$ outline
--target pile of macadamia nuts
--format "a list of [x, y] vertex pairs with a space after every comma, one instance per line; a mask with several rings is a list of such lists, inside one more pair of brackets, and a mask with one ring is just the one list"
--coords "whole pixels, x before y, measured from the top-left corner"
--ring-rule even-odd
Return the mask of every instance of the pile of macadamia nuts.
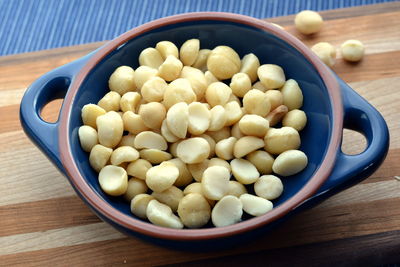
[[[323, 25], [323, 19], [317, 12], [309, 10], [303, 10], [296, 15], [294, 20], [295, 24], [297, 30], [303, 34], [308, 35], [316, 33], [320, 31]], [[360, 61], [363, 57], [364, 53], [364, 45], [358, 40], [348, 40], [341, 44], [340, 51], [341, 55], [344, 60], [352, 62], [356, 62]], [[328, 42], [319, 42], [311, 47], [311, 49], [327, 66], [331, 67], [335, 64], [336, 56], [336, 48]]]
[[89, 153], [89, 163], [98, 174], [98, 181], [103, 191], [110, 196], [120, 196], [129, 202], [133, 214], [156, 225], [173, 228], [200, 228], [211, 222], [216, 228], [240, 222], [244, 212], [253, 216], [259, 216], [273, 210], [273, 203], [283, 192], [283, 184], [280, 178], [297, 174], [306, 167], [308, 160], [304, 152], [298, 150], [301, 142], [299, 132], [305, 127], [307, 120], [306, 113], [300, 109], [303, 103], [303, 94], [297, 82], [291, 78], [287, 80], [283, 69], [279, 65], [267, 64], [261, 65], [257, 56], [251, 53], [242, 58], [230, 47], [221, 45], [211, 49], [200, 49], [200, 42], [197, 38], [185, 41], [179, 50], [174, 43], [167, 41], [158, 42], [154, 48], [145, 48], [139, 56], [139, 67], [135, 70], [128, 66], [119, 66], [109, 78], [109, 92], [96, 104], [87, 104], [82, 109], [82, 120], [84, 125], [79, 128], [79, 138], [83, 150]]

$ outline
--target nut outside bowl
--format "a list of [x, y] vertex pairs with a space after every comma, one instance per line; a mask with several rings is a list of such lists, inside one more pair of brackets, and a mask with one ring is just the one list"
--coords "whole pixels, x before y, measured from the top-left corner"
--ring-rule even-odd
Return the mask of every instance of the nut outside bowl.
[[[375, 109], [329, 69], [301, 42], [290, 34], [267, 22], [242, 15], [226, 13], [201, 12], [184, 14], [160, 19], [144, 24], [125, 33], [84, 57], [47, 73], [33, 83], [26, 92], [21, 103], [20, 115], [21, 123], [26, 133], [31, 139], [66, 176], [77, 193], [88, 206], [101, 218], [122, 232], [164, 244], [185, 244], [215, 242], [221, 240], [243, 240], [242, 236], [252, 236], [256, 233], [268, 230], [293, 214], [311, 206], [333, 194], [366, 178], [376, 170], [385, 158], [389, 143], [389, 133], [384, 119]], [[308, 155], [309, 163], [305, 170], [294, 176], [283, 179], [285, 190], [281, 197], [274, 202], [275, 208], [266, 214], [258, 217], [247, 219], [234, 225], [217, 228], [209, 226], [201, 229], [172, 229], [160, 227], [137, 218], [130, 212], [129, 205], [118, 198], [107, 196], [100, 189], [95, 171], [89, 165], [87, 153], [82, 150], [78, 138], [78, 128], [82, 124], [80, 115], [81, 109], [86, 103], [96, 103], [108, 90], [108, 78], [116, 67], [123, 65], [138, 67], [138, 56], [141, 50], [148, 47], [154, 47], [158, 41], [167, 40], [174, 42], [179, 47], [186, 39], [200, 38], [201, 48], [212, 48], [218, 45], [228, 45], [237, 51], [241, 57], [248, 53], [255, 53], [263, 64], [269, 63], [280, 65], [288, 78], [296, 79], [302, 89], [304, 97], [303, 109], [308, 115], [308, 124], [301, 133], [302, 144], [300, 149]], [[347, 155], [341, 152], [342, 132], [344, 127], [358, 131], [365, 135], [368, 144], [365, 151], [357, 155]], [[58, 121], [54, 123], [47, 123], [40, 118], [40, 109], [51, 100], [65, 96]]]

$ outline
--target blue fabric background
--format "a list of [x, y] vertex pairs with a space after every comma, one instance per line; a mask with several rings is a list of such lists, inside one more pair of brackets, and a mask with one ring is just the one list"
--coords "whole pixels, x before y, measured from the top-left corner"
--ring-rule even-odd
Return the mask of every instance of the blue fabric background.
[[0, 55], [12, 54], [99, 41], [111, 39], [133, 27], [158, 18], [180, 13], [199, 11], [221, 11], [238, 13], [260, 18], [274, 17], [296, 13], [304, 9], [323, 10], [394, 1], [392, 0], [185, 0], [43, 0], [0, 0]]

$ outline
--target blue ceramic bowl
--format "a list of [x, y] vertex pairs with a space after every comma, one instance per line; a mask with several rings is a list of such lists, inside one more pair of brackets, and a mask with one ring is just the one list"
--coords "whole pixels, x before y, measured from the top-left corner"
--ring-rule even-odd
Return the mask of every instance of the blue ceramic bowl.
[[[245, 16], [225, 13], [191, 13], [157, 20], [138, 27], [109, 42], [87, 56], [47, 73], [32, 84], [23, 97], [20, 113], [21, 122], [26, 133], [32, 140], [67, 177], [77, 193], [90, 208], [102, 219], [125, 233], [148, 237], [155, 240], [180, 241], [214, 241], [222, 238], [235, 237], [259, 230], [265, 230], [297, 211], [310, 206], [334, 193], [367, 177], [381, 164], [388, 150], [389, 138], [387, 126], [381, 115], [368, 103], [340, 79], [298, 40], [286, 32], [266, 22]], [[78, 128], [82, 125], [81, 116], [81, 108], [88, 103], [96, 103], [108, 90], [108, 77], [119, 65], [128, 65], [134, 68], [138, 67], [138, 55], [145, 48], [154, 47], [157, 42], [164, 40], [172, 41], [179, 47], [184, 41], [191, 38], [200, 38], [202, 48], [212, 48], [218, 45], [228, 45], [235, 49], [241, 57], [251, 52], [258, 56], [262, 64], [270, 63], [280, 65], [284, 70], [287, 78], [295, 79], [302, 89], [304, 97], [303, 110], [307, 113], [308, 124], [301, 133], [302, 144], [300, 148], [308, 155], [309, 163], [306, 169], [293, 177], [284, 178], [284, 194], [274, 203], [276, 209], [262, 216], [245, 220], [235, 225], [220, 228], [208, 227], [201, 229], [188, 229], [178, 230], [159, 227], [134, 217], [131, 213], [128, 204], [119, 199], [105, 195], [99, 187], [97, 175], [89, 165], [88, 154], [81, 149], [78, 137]], [[362, 154], [351, 156], [343, 154], [340, 149], [343, 126], [363, 133], [368, 141], [367, 149]], [[40, 110], [50, 100], [65, 95], [59, 119], [55, 124], [44, 122], [39, 116]]]

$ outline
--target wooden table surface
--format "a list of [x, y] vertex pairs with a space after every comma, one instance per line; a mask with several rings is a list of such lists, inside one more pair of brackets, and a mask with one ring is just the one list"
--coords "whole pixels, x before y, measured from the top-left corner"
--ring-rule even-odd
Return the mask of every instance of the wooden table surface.
[[[97, 43], [24, 54], [0, 57], [0, 265], [8, 266], [25, 265], [39, 266], [118, 265], [167, 265], [172, 264], [197, 266], [226, 264], [239, 265], [247, 263], [269, 265], [315, 265], [330, 264], [353, 265], [357, 263], [375, 264], [400, 262], [400, 181], [395, 178], [400, 172], [400, 2], [322, 12], [325, 22], [323, 30], [311, 39], [300, 36], [292, 26], [293, 16], [269, 19], [282, 25], [309, 45], [323, 40], [338, 46], [347, 39], [360, 39], [366, 46], [366, 57], [358, 64], [350, 64], [338, 59], [333, 70], [381, 112], [389, 125], [391, 137], [389, 153], [384, 163], [372, 176], [356, 186], [334, 196], [312, 209], [297, 215], [267, 236], [233, 249], [203, 253], [178, 251], [153, 245], [134, 238], [128, 238], [97, 218], [76, 195], [65, 178], [29, 140], [22, 131], [18, 116], [20, 99], [29, 84], [49, 70], [81, 57], [102, 44]], [[360, 152], [365, 144], [361, 137], [345, 130], [343, 150], [349, 153]], [[45, 116], [54, 119], [58, 116], [54, 105], [45, 111]]]

